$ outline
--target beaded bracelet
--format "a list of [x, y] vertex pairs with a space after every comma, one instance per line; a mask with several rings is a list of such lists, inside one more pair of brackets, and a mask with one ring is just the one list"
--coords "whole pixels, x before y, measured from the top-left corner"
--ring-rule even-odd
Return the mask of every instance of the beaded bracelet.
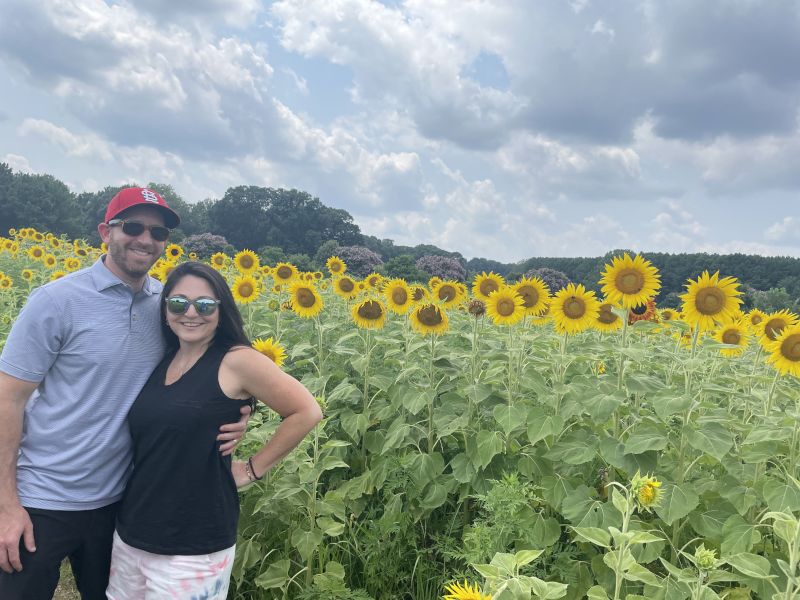
[[252, 457], [249, 457], [245, 465], [245, 470], [247, 475], [251, 482], [257, 481], [262, 479], [263, 475], [259, 477], [255, 475], [255, 470], [252, 463]]

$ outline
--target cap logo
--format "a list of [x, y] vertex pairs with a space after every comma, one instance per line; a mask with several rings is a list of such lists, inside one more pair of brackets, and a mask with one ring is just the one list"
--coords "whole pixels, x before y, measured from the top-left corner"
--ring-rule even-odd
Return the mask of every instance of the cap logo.
[[144, 199], [149, 202], [158, 203], [158, 199], [155, 193], [148, 189], [142, 189], [141, 194]]

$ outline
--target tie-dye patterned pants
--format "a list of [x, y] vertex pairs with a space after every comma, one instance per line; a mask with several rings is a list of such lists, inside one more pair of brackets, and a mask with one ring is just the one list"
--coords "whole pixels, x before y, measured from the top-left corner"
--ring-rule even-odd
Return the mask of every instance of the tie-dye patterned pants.
[[179, 555], [175, 556], [155, 554], [134, 548], [123, 542], [115, 531], [114, 537], [109, 584], [106, 594], [109, 600], [226, 600], [236, 546], [220, 551], [204, 555]]

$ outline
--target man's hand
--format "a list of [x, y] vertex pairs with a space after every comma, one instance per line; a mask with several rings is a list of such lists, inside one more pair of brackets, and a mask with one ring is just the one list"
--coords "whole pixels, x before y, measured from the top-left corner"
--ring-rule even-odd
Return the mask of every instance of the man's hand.
[[220, 432], [216, 439], [224, 443], [220, 445], [220, 452], [225, 456], [232, 454], [236, 446], [243, 436], [247, 428], [247, 423], [252, 411], [251, 406], [243, 406], [240, 411], [242, 415], [241, 419], [236, 423], [221, 425]]
[[0, 568], [7, 573], [23, 570], [19, 549], [20, 537], [24, 540], [25, 547], [30, 553], [36, 550], [32, 523], [26, 510], [18, 504], [2, 506], [0, 510]]

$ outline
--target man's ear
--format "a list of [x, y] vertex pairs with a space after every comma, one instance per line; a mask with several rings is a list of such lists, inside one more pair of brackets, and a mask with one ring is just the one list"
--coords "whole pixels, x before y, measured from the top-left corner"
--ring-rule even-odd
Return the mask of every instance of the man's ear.
[[97, 229], [102, 241], [108, 245], [110, 238], [110, 229], [111, 229], [107, 223], [98, 223]]

